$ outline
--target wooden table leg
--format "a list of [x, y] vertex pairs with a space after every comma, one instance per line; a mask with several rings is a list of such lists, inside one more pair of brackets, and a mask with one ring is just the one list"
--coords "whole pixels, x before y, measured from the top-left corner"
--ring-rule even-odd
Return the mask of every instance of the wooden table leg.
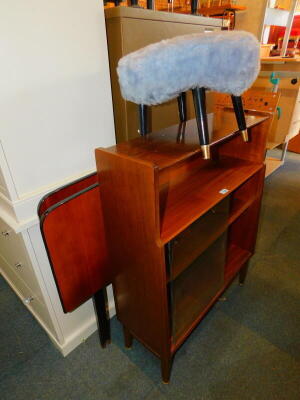
[[124, 337], [125, 346], [128, 350], [129, 349], [132, 347], [133, 340], [133, 337], [127, 328], [123, 325], [123, 329]]
[[249, 265], [249, 261], [240, 269], [239, 276], [239, 282], [240, 286], [243, 286], [244, 285], [248, 270]]
[[108, 343], [109, 344], [111, 340], [110, 329], [110, 325], [109, 312], [107, 302], [107, 292], [105, 287], [94, 294], [93, 298], [94, 306], [97, 318], [98, 331], [101, 345], [104, 349]]
[[161, 372], [162, 380], [164, 384], [168, 384], [170, 380], [170, 376], [172, 364], [173, 359], [170, 355], [169, 357], [163, 357], [161, 360]]

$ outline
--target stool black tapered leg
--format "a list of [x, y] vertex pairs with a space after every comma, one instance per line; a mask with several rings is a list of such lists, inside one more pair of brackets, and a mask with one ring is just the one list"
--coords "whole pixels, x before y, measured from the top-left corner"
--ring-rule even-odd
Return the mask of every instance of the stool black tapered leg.
[[111, 342], [110, 329], [110, 324], [109, 313], [107, 303], [107, 293], [105, 287], [94, 294], [93, 299], [95, 311], [96, 312], [98, 329], [100, 341], [102, 347], [105, 348], [107, 344]]
[[140, 134], [141, 136], [145, 136], [149, 131], [149, 119], [148, 106], [143, 104], [140, 104], [139, 107], [139, 118]]
[[186, 94], [187, 93], [183, 92], [177, 97], [178, 106], [178, 110], [179, 114], [180, 122], [185, 122], [187, 119], [186, 99]]
[[193, 15], [197, 14], [197, 12], [198, 0], [192, 0], [191, 3], [191, 14], [195, 14]]
[[197, 122], [199, 139], [204, 159], [210, 159], [210, 155], [209, 138], [208, 124], [206, 110], [206, 99], [205, 88], [196, 88], [192, 90], [195, 110], [196, 120]]
[[241, 96], [236, 96], [232, 95], [232, 101], [235, 113], [238, 126], [241, 133], [244, 141], [248, 143], [249, 138], [248, 137], [248, 133], [246, 123], [244, 110]]

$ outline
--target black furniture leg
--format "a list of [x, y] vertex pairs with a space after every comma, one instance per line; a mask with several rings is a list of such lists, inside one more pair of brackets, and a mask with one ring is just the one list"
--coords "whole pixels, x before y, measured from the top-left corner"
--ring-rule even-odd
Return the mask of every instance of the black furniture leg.
[[186, 94], [187, 93], [183, 92], [177, 97], [178, 106], [178, 110], [179, 114], [180, 122], [185, 122], [187, 119], [186, 101]]
[[130, 6], [133, 7], [138, 7], [139, 5], [138, 4], [138, 0], [130, 0]]
[[196, 88], [192, 90], [195, 110], [196, 120], [197, 122], [199, 139], [204, 159], [210, 159], [209, 135], [207, 118], [206, 109], [206, 101], [205, 88]]
[[178, 125], [177, 140], [176, 138], [177, 143], [184, 142], [186, 129], [186, 122], [184, 121], [185, 122], [180, 122], [180, 124]]
[[242, 286], [244, 285], [248, 271], [249, 264], [249, 260], [248, 262], [246, 262], [244, 266], [240, 269], [239, 276], [239, 285]]
[[133, 342], [133, 337], [128, 329], [123, 325], [123, 332], [124, 336], [125, 346], [127, 349], [131, 349]]
[[242, 98], [241, 96], [236, 96], [232, 95], [232, 102], [234, 109], [238, 126], [241, 133], [244, 141], [247, 142], [249, 141], [247, 128], [246, 124], [245, 115], [243, 107]]
[[109, 313], [107, 305], [107, 293], [105, 287], [94, 294], [93, 299], [95, 311], [96, 312], [98, 329], [101, 347], [105, 348], [107, 344], [111, 342]]
[[145, 136], [148, 132], [149, 131], [148, 126], [149, 122], [148, 119], [148, 106], [143, 104], [140, 104], [139, 107], [139, 118], [140, 134], [141, 136]]
[[197, 10], [198, 0], [192, 0], [191, 3], [191, 14], [195, 14], [193, 15], [197, 14]]
[[153, 9], [154, 4], [154, 0], [147, 0], [147, 9]]

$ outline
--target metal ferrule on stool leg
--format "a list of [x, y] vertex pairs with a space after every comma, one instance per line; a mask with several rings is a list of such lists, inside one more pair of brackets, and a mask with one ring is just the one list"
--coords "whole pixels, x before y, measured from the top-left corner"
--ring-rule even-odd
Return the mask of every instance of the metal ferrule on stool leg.
[[148, 124], [149, 123], [148, 118], [148, 106], [143, 104], [139, 104], [139, 124], [140, 128], [139, 132], [141, 136], [145, 136], [149, 131]]
[[246, 123], [244, 110], [241, 96], [236, 96], [232, 95], [232, 101], [235, 113], [238, 126], [244, 141], [244, 142], [248, 142], [249, 140], [247, 128]]
[[195, 112], [198, 130], [199, 139], [204, 159], [210, 159], [209, 133], [206, 109], [206, 101], [205, 88], [196, 88], [192, 89]]

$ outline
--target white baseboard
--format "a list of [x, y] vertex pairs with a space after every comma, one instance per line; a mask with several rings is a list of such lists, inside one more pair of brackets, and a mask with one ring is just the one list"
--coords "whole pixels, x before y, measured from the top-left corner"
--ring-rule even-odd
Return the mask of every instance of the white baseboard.
[[[70, 353], [78, 346], [82, 343], [91, 335], [97, 330], [97, 325], [96, 318], [92, 317], [85, 325], [80, 325], [80, 327], [70, 336], [63, 343], [59, 343], [57, 339], [36, 313], [29, 307], [24, 304], [22, 295], [0, 267], [0, 273], [12, 289], [20, 299], [24, 305], [46, 332], [54, 346], [59, 350], [64, 357]], [[109, 313], [111, 319], [115, 314], [115, 306], [113, 300], [109, 302]]]

